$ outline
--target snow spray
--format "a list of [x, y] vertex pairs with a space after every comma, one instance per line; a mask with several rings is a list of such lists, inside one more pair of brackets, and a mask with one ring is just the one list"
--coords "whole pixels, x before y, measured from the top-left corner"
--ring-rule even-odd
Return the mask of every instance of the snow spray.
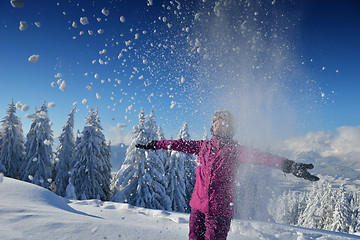
[[[209, 93], [208, 106], [212, 106], [212, 110], [225, 109], [230, 110], [234, 115], [238, 124], [238, 131], [235, 138], [243, 145], [274, 153], [270, 148], [273, 144], [290, 136], [298, 126], [296, 122], [297, 114], [293, 95], [303, 83], [296, 78], [296, 57], [293, 50], [292, 40], [296, 37], [299, 13], [296, 4], [288, 1], [265, 1], [257, 0], [253, 1], [245, 0], [236, 1], [222, 0], [202, 5], [202, 10], [195, 14], [194, 28], [198, 29], [193, 36], [194, 46], [202, 57], [198, 68], [199, 84]], [[271, 175], [276, 174], [280, 175], [279, 169], [273, 171], [266, 167], [243, 164], [239, 169], [235, 190], [235, 218], [239, 218], [266, 221], [272, 220], [267, 210], [268, 203], [278, 189], [276, 184]]]

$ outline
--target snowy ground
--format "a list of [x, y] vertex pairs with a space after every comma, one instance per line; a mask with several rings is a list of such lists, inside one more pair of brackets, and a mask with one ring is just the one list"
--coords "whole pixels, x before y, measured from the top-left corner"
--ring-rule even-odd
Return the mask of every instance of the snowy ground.
[[[187, 239], [189, 215], [172, 212], [139, 208], [126, 204], [110, 202], [103, 202], [98, 200], [76, 201], [68, 201], [43, 188], [24, 182], [0, 176], [0, 239], [4, 240], [9, 239], [124, 239], [128, 240], [139, 239], [153, 240], [166, 239]], [[312, 239], [360, 239], [358, 236], [319, 230], [313, 230], [283, 225], [252, 221], [234, 220], [229, 235], [228, 240], [243, 239], [267, 239], [271, 240], [280, 239], [288, 240], [295, 239], [299, 240]]]

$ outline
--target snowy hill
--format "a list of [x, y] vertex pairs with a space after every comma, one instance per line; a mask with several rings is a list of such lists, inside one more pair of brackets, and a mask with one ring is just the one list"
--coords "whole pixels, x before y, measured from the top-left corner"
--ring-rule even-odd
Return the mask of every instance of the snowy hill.
[[[43, 188], [35, 185], [9, 178], [0, 178], [0, 240], [15, 239], [125, 239], [129, 240], [134, 239], [158, 240], [163, 239], [187, 239], [188, 225], [188, 214], [146, 209], [132, 206], [127, 204], [110, 202], [104, 202], [97, 200], [88, 200], [84, 201], [66, 200]], [[229, 235], [228, 240], [243, 239], [281, 239], [288, 240], [295, 239], [299, 240], [312, 239], [360, 239], [358, 236], [319, 230], [313, 230], [291, 226], [260, 222], [239, 220], [234, 220]]]

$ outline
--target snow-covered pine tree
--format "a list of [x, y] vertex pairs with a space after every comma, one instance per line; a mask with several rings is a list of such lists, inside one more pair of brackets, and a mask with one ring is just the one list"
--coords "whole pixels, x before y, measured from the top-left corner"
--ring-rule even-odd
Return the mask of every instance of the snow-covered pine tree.
[[[87, 124], [84, 128], [78, 139], [70, 164], [72, 184], [74, 186], [77, 199], [94, 199], [109, 200], [111, 195], [110, 187], [111, 175], [110, 152], [109, 146], [106, 144], [105, 137], [103, 133], [97, 113], [90, 109], [89, 114], [86, 120]], [[94, 118], [96, 122], [93, 122]]]
[[187, 209], [186, 193], [185, 180], [184, 158], [179, 157], [179, 152], [171, 151], [171, 154], [168, 160], [167, 164], [165, 168], [165, 173], [168, 181], [167, 194], [170, 198], [171, 204], [171, 210], [178, 212], [185, 212]]
[[207, 129], [208, 128], [204, 127], [204, 132], [202, 141], [203, 140], [209, 140], [208, 135]]
[[[189, 204], [195, 184], [196, 178], [196, 160], [194, 156], [189, 154], [178, 152], [178, 157], [183, 159], [184, 165], [184, 171], [185, 193], [185, 198], [186, 204], [187, 206], [185, 210], [186, 212], [190, 212], [190, 208]], [[179, 139], [190, 140], [191, 138], [189, 133], [188, 124], [184, 123], [178, 134], [177, 138]]]
[[15, 115], [16, 109], [13, 99], [7, 111], [7, 116], [3, 118], [2, 122], [2, 126], [3, 132], [0, 138], [0, 163], [4, 168], [2, 170], [0, 165], [0, 171], [5, 169], [4, 174], [6, 176], [14, 178], [19, 178], [20, 172], [19, 173], [20, 168], [24, 162], [25, 149], [24, 142], [24, 137], [21, 123], [20, 118]]
[[346, 190], [345, 186], [342, 184], [336, 195], [336, 199], [335, 208], [333, 214], [333, 220], [331, 226], [327, 226], [325, 229], [333, 231], [349, 233], [350, 228], [353, 228], [351, 220], [352, 220], [352, 211], [350, 206], [352, 195], [347, 193]]
[[139, 114], [139, 125], [133, 127], [133, 133], [134, 135], [133, 140], [129, 147], [128, 147], [125, 160], [121, 168], [117, 173], [114, 179], [113, 186], [114, 196], [112, 201], [128, 203], [137, 206], [156, 209], [170, 210], [170, 202], [165, 190], [166, 184], [166, 179], [164, 176], [164, 169], [163, 162], [157, 154], [156, 151], [139, 149], [134, 146], [137, 144], [143, 144], [151, 140], [157, 140], [157, 133], [153, 130], [157, 129], [153, 111], [150, 115], [149, 121], [145, 122], [146, 118], [142, 108]]
[[48, 189], [52, 181], [52, 160], [53, 154], [52, 150], [53, 140], [53, 133], [51, 129], [47, 108], [44, 102], [40, 109], [41, 110], [36, 110], [33, 116], [33, 121], [30, 128], [29, 132], [26, 137], [26, 141], [25, 145], [26, 149], [25, 157], [25, 161], [21, 169], [21, 174], [20, 179], [26, 181], [33, 183]]
[[66, 188], [69, 182], [70, 172], [70, 167], [69, 167], [71, 159], [74, 149], [75, 145], [75, 141], [73, 132], [74, 124], [74, 116], [76, 108], [75, 106], [70, 113], [67, 121], [63, 128], [62, 132], [59, 138], [59, 145], [58, 143], [56, 158], [54, 164], [55, 173], [54, 182], [56, 185], [56, 193], [60, 196], [65, 197], [66, 193]]
[[[168, 164], [168, 160], [171, 154], [171, 151], [165, 150], [161, 151], [157, 151], [157, 153], [162, 160], [163, 162], [164, 170], [165, 172], [165, 169]], [[161, 126], [158, 126], [157, 132], [158, 140], [165, 140], [165, 137]]]
[[279, 197], [274, 207], [274, 211], [272, 211], [272, 215], [276, 222], [279, 223], [290, 225], [298, 225], [298, 220], [299, 218], [302, 214], [306, 206], [306, 193], [302, 192], [288, 191], [290, 192], [285, 192], [280, 196]]
[[321, 180], [313, 184], [313, 187], [307, 199], [307, 205], [303, 213], [299, 219], [299, 226], [308, 228], [329, 229], [332, 223], [335, 204], [335, 199], [334, 193], [329, 182]]

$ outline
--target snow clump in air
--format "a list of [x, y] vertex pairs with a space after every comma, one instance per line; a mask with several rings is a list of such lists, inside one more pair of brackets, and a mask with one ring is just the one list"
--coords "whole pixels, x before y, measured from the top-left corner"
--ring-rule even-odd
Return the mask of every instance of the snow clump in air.
[[40, 56], [38, 55], [33, 55], [29, 57], [28, 60], [30, 63], [34, 63], [38, 62]]
[[110, 15], [109, 14], [109, 10], [108, 10], [104, 8], [103, 10], [102, 8], [102, 14], [104, 14], [106, 16]]
[[72, 25], [73, 28], [77, 28], [78, 26], [76, 22], [73, 22]]
[[18, 110], [21, 110], [22, 106], [22, 104], [19, 100], [15, 105]]
[[82, 104], [87, 104], [88, 102], [89, 101], [85, 98], [82, 100]]
[[21, 111], [24, 112], [28, 111], [30, 107], [28, 106], [30, 105], [25, 104], [21, 107]]
[[49, 108], [55, 107], [55, 102], [49, 102], [48, 105]]
[[10, 2], [13, 7], [16, 8], [23, 8], [24, 6], [24, 0], [11, 0]]
[[65, 91], [66, 86], [66, 82], [64, 81], [62, 81], [59, 87], [60, 90]]
[[176, 103], [175, 101], [171, 101], [171, 106], [170, 107], [171, 109], [175, 107]]
[[98, 93], [96, 93], [96, 97], [97, 99], [101, 99], [101, 95]]
[[80, 19], [80, 23], [83, 25], [87, 25], [89, 22], [87, 18], [88, 17], [81, 17]]
[[26, 21], [20, 21], [19, 31], [20, 30], [21, 31], [25, 31], [28, 27], [28, 25]]
[[120, 19], [120, 20], [123, 24], [126, 20], [124, 16], [121, 16]]
[[35, 24], [39, 29], [41, 27], [41, 23], [39, 22], [35, 22]]

